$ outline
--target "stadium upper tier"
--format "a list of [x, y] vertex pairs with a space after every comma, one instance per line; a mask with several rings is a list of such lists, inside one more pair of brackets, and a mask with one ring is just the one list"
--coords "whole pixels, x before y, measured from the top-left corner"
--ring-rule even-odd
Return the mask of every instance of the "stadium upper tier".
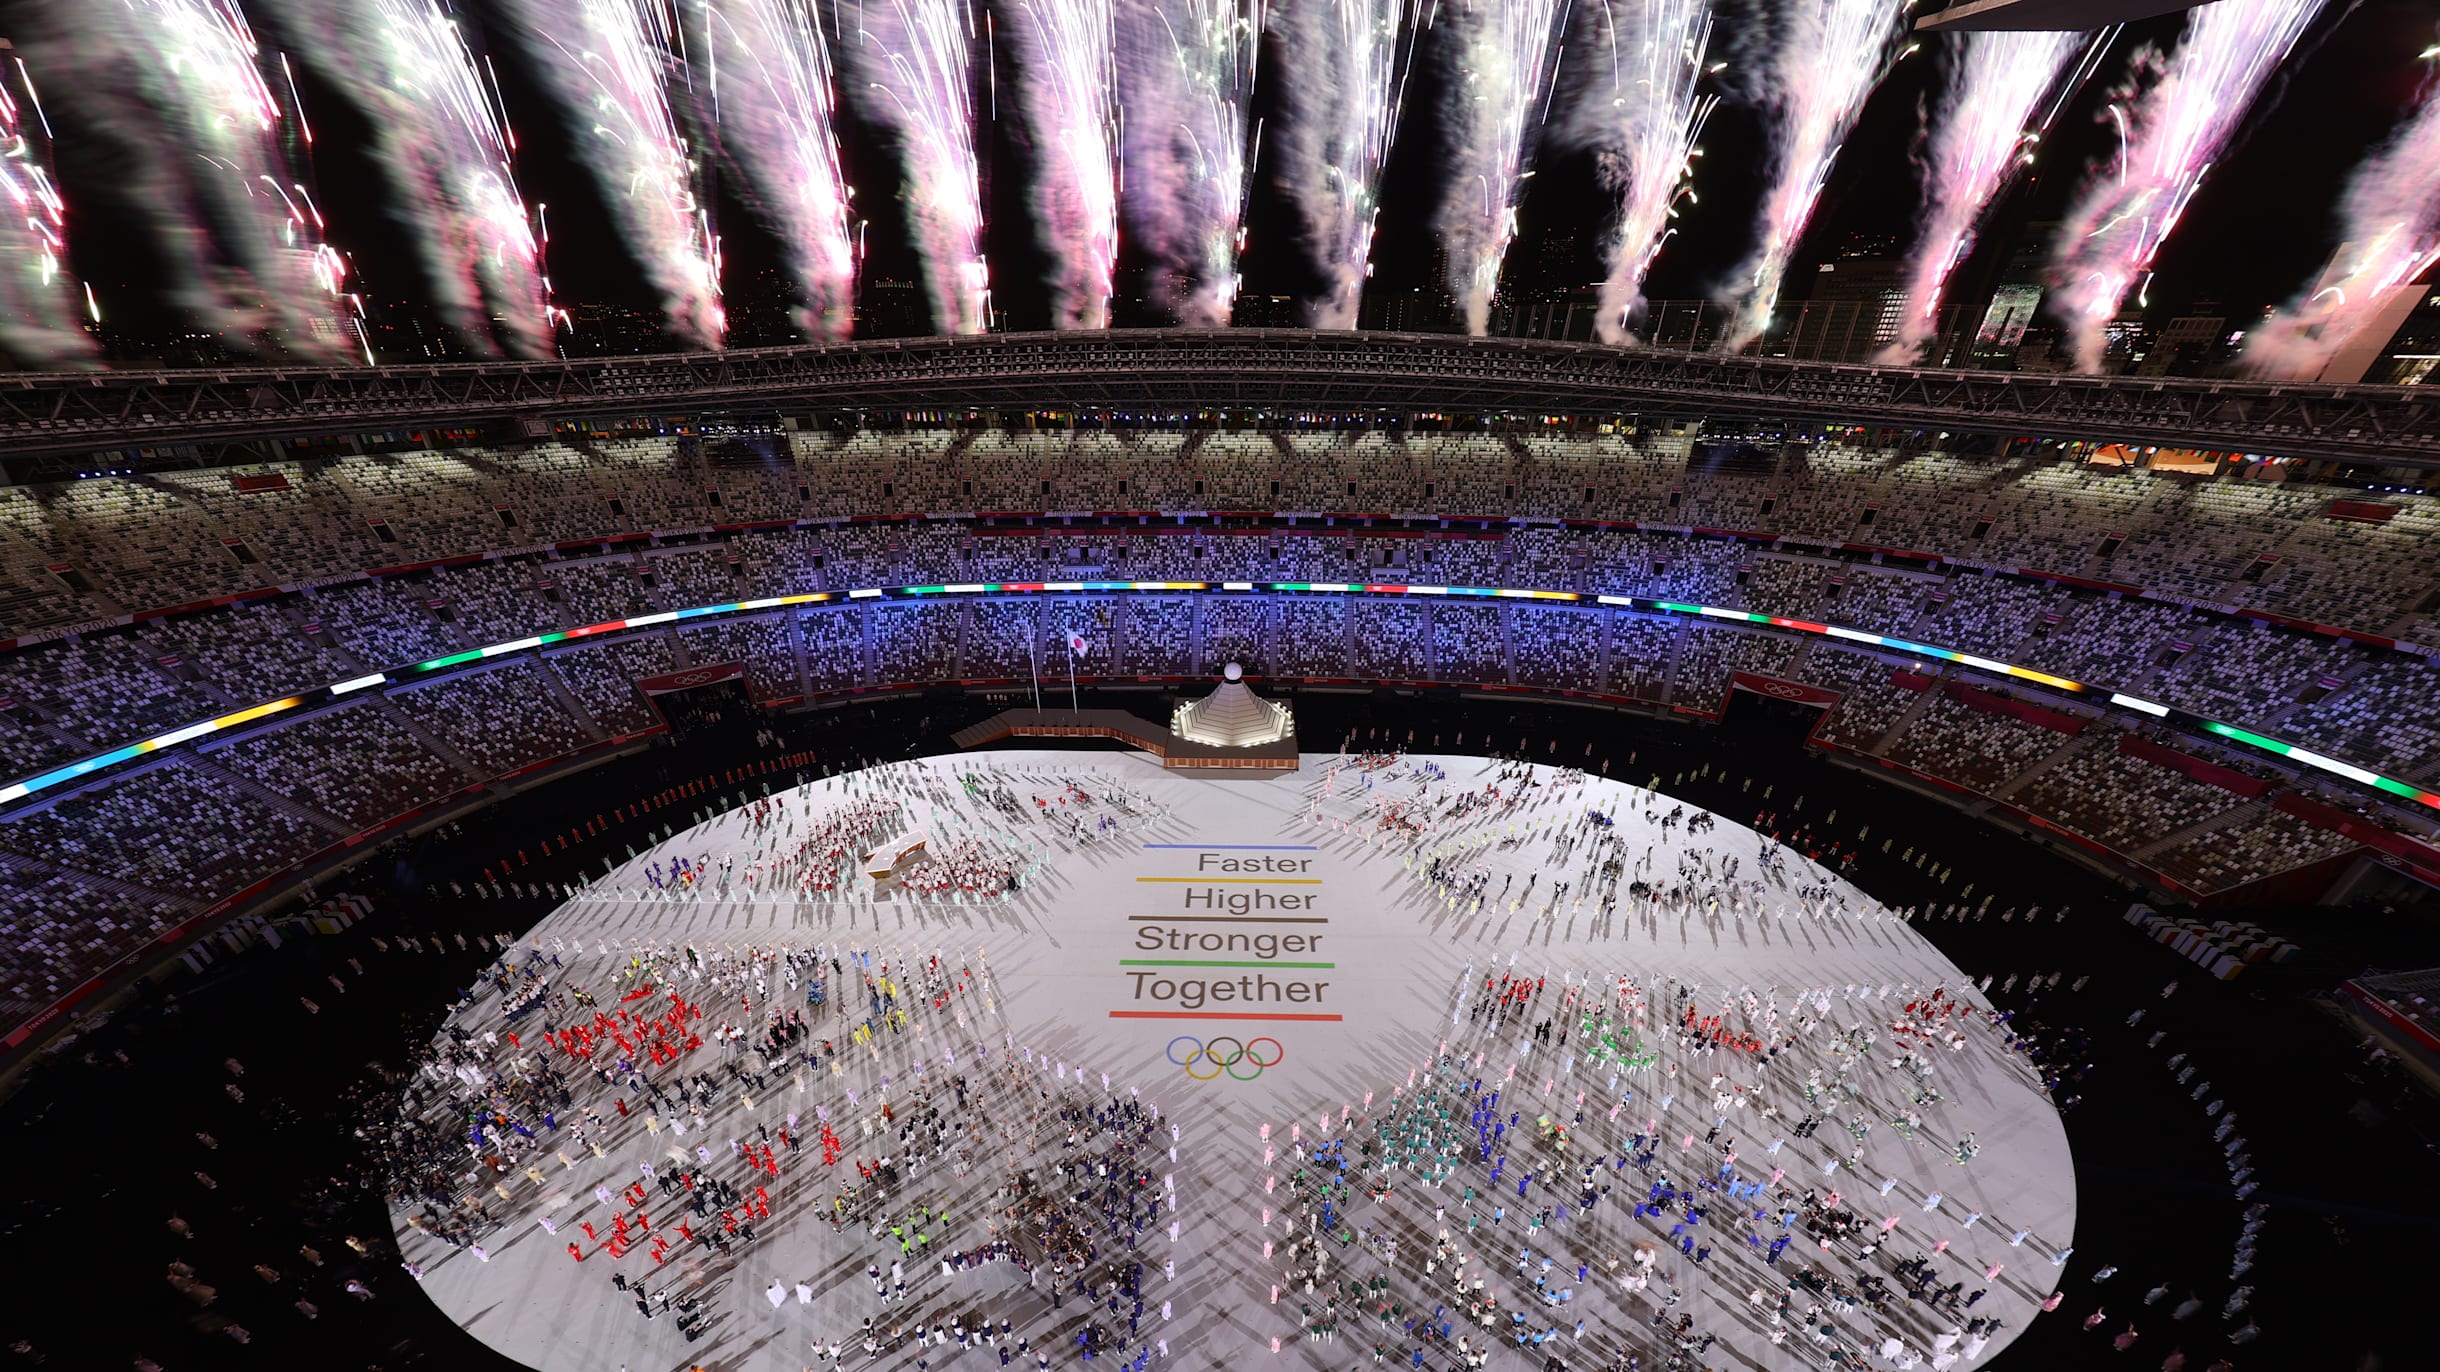
[[2440, 879], [2440, 854], [2416, 841], [2440, 827], [2440, 670], [2420, 645], [2440, 604], [2440, 501], [2091, 465], [1889, 453], [1830, 444], [1690, 466], [1691, 437], [1509, 438], [1477, 435], [1000, 433], [790, 434], [763, 450], [661, 438], [393, 454], [0, 489], [1, 612], [20, 637], [0, 673], [0, 1010], [31, 1011], [264, 886], [358, 850], [367, 834], [474, 802], [518, 777], [615, 748], [658, 725], [637, 679], [735, 663], [753, 697], [774, 702], [936, 684], [1013, 686], [1063, 674], [1073, 634], [1081, 679], [1198, 683], [1232, 659], [1268, 679], [1520, 690], [1715, 717], [1738, 685], [1828, 706], [1814, 740], [2051, 833], [2173, 891], [2221, 897], [2373, 847]]
[[[0, 639], [456, 558], [541, 558], [505, 580], [554, 589], [503, 621], [546, 628], [601, 618], [558, 565], [618, 542], [713, 539], [730, 555], [648, 559], [639, 570], [711, 565], [695, 604], [832, 585], [1053, 578], [1074, 567], [1128, 576], [1252, 574], [1332, 579], [1358, 565], [1345, 534], [1367, 522], [1382, 535], [1458, 526], [1496, 541], [1463, 543], [1477, 582], [1666, 597], [1800, 613], [1815, 610], [1835, 567], [1813, 575], [1781, 554], [1867, 563], [1893, 549], [1957, 572], [1985, 568], [2082, 580], [2167, 601], [2262, 612], [2417, 643], [2438, 643], [2440, 500], [2256, 480], [2205, 480], [2031, 453], [2011, 461], [1821, 443], [1802, 450], [1702, 458], [1687, 431], [1601, 437], [1348, 433], [1007, 432], [946, 429], [776, 436], [752, 446], [644, 437], [387, 453], [0, 488]], [[940, 520], [1042, 510], [1077, 536], [1023, 553], [969, 553], [955, 535], [775, 529], [885, 519]], [[1310, 567], [1293, 537], [1250, 563], [1225, 550], [1194, 553], [1165, 535], [1288, 521], [1302, 534], [1334, 536]], [[1839, 603], [1893, 594], [1901, 625], [1931, 596], [1878, 591], [1879, 572], [1863, 568]], [[502, 573], [436, 573], [432, 600], [464, 600], [452, 585]], [[1408, 544], [1392, 540], [1362, 554], [1379, 566]], [[1131, 544], [1119, 530], [1140, 522], [1148, 536]], [[841, 574], [840, 559], [861, 559], [859, 578]], [[1734, 542], [1683, 534], [1734, 531]]]
[[2125, 443], [2390, 464], [2440, 465], [2440, 399], [2422, 388], [1947, 371], [1859, 366], [1526, 340], [1251, 329], [990, 335], [568, 361], [327, 369], [124, 370], [10, 375], [0, 385], [0, 460], [83, 454], [127, 447], [483, 425], [546, 433], [553, 422], [742, 408], [833, 415], [991, 409], [1117, 413], [1696, 415]]

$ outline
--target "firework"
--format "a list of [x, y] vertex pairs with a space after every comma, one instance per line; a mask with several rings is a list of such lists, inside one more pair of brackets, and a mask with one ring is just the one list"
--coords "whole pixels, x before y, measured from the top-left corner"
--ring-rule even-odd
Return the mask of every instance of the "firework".
[[565, 112], [581, 161], [591, 168], [622, 236], [661, 298], [671, 333], [697, 346], [718, 347], [725, 333], [717, 251], [709, 210], [696, 188], [698, 168], [674, 115], [668, 87], [677, 33], [672, 15], [653, 0], [509, 0], [530, 38], [534, 54]]
[[[1930, 115], [1923, 213], [1908, 270], [1907, 295], [1898, 335], [1876, 360], [1902, 365], [1916, 361], [1933, 337], [1937, 313], [1948, 278], [1973, 246], [1975, 225], [1985, 207], [2015, 169], [2031, 161], [2035, 145], [2066, 94], [2091, 70], [2108, 40], [2071, 33], [1994, 31], [1959, 34], [1936, 111]], [[2063, 79], [2071, 62], [2077, 62], [2078, 79]]]
[[413, 228], [438, 305], [476, 347], [495, 352], [491, 320], [496, 316], [516, 353], [533, 358], [551, 355], [554, 319], [532, 216], [517, 189], [510, 163], [511, 141], [491, 90], [452, 13], [438, 0], [276, 0], [272, 7], [313, 40], [303, 51], [369, 118], [379, 158], [397, 198], [393, 203]]
[[1261, 24], [1260, 0], [1119, 0], [1115, 11], [1117, 72], [1125, 129], [1122, 162], [1127, 179], [1122, 205], [1130, 230], [1151, 263], [1150, 294], [1172, 306], [1180, 323], [1196, 328], [1227, 325], [1237, 291], [1236, 263], [1248, 178], [1245, 106], [1253, 88]]
[[982, 224], [977, 166], [974, 152], [970, 66], [974, 34], [972, 10], [961, 0], [875, 0], [861, 9], [851, 50], [860, 80], [857, 96], [871, 118], [897, 135], [903, 167], [905, 204], [910, 231], [924, 260], [934, 325], [940, 331], [961, 334], [982, 332], [989, 312], [988, 273], [979, 248]]
[[1717, 100], [1699, 93], [1713, 24], [1708, 0], [1594, 0], [1580, 12], [1577, 55], [1569, 60], [1570, 94], [1555, 136], [1567, 145], [1595, 153], [1604, 185], [1617, 196], [1618, 212], [1604, 245], [1607, 268], [1596, 327], [1605, 342], [1631, 342], [1627, 326], [1642, 304], [1642, 284], [1670, 229], [1678, 201], [1688, 195], [1695, 141]]
[[[2245, 362], [2255, 373], [2282, 379], [2312, 380], [2404, 291], [2421, 295], [2417, 280], [2440, 254], [2440, 82], [2427, 79], [2415, 111], [2384, 146], [2357, 168], [2340, 208], [2345, 240], [2317, 281], [2248, 336]], [[2380, 337], [2359, 340], [2378, 344]]]
[[705, 69], [703, 114], [724, 159], [740, 171], [750, 201], [780, 239], [807, 305], [798, 323], [808, 337], [835, 342], [849, 335], [856, 265], [849, 235], [850, 188], [845, 184], [834, 126], [835, 100], [830, 43], [813, 0], [694, 0], [695, 52]]
[[72, 25], [52, 40], [80, 79], [67, 94], [131, 157], [130, 200], [153, 222], [176, 280], [172, 296], [202, 326], [241, 348], [273, 343], [301, 356], [335, 362], [362, 354], [369, 362], [358, 304], [347, 291], [348, 263], [323, 239], [323, 223], [290, 158], [292, 139], [311, 140], [292, 108], [284, 108], [266, 76], [276, 58], [262, 52], [244, 14], [226, 0], [126, 0], [117, 4], [77, 8]]
[[1321, 293], [1304, 303], [1308, 323], [1317, 328], [1354, 328], [1375, 227], [1379, 176], [1396, 131], [1408, 61], [1399, 46], [1408, 15], [1408, 0], [1279, 0], [1271, 15], [1281, 37], [1280, 57], [1285, 67], [1285, 122], [1279, 137], [1279, 166], [1286, 193], [1304, 217], [1314, 261], [1325, 283]]
[[1455, 75], [1448, 97], [1453, 143], [1452, 185], [1440, 211], [1439, 226], [1449, 253], [1449, 281], [1471, 334], [1483, 335], [1506, 249], [1515, 232], [1517, 201], [1545, 111], [1552, 69], [1557, 59], [1559, 0], [1451, 0], [1445, 14], [1453, 40]]
[[1792, 0], [1782, 17], [1758, 97], [1770, 125], [1776, 163], [1764, 193], [1759, 242], [1724, 294], [1737, 311], [1736, 323], [1722, 336], [1723, 348], [1733, 352], [1762, 335], [1788, 265], [1817, 205], [1837, 153], [1872, 90], [1897, 58], [1908, 0]]
[[0, 78], [0, 189], [5, 191], [17, 218], [0, 235], [0, 347], [30, 366], [52, 365], [91, 356], [93, 339], [77, 322], [82, 299], [66, 270], [64, 234], [67, 207], [55, 184], [47, 157], [50, 142], [33, 85], [21, 61], [9, 68], [15, 83]]
[[2119, 155], [2083, 188], [2062, 224], [2052, 257], [2053, 307], [2066, 320], [2075, 363], [2083, 371], [2099, 370], [2106, 326], [2147, 276], [2160, 246], [2173, 231], [2213, 161], [2219, 156], [2264, 84], [2320, 10], [2323, 0], [2225, 0], [2193, 10], [2178, 48], [2163, 62], [2141, 63], [2154, 78], [2123, 94], [2106, 113], [2122, 129]]
[[1116, 123], [1112, 0], [1021, 0], [1010, 20], [1020, 66], [1026, 77], [1018, 92], [1035, 151], [1031, 193], [1041, 239], [1053, 258], [1049, 279], [1054, 327], [1066, 329], [1106, 327], [1116, 250], [1117, 174], [1113, 155]]

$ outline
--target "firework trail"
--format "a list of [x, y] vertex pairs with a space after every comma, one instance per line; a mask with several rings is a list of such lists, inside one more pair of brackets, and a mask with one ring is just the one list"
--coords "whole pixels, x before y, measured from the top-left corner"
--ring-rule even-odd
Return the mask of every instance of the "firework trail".
[[1122, 162], [1128, 180], [1122, 206], [1131, 232], [1151, 262], [1150, 294], [1170, 304], [1180, 324], [1211, 329], [1228, 324], [1237, 292], [1236, 264], [1248, 174], [1245, 108], [1254, 82], [1261, 27], [1260, 0], [1119, 0], [1115, 13], [1118, 82], [1125, 127]]
[[[2064, 100], [2097, 63], [2107, 40], [2074, 33], [1996, 31], [1959, 33], [1936, 110], [1927, 117], [1930, 135], [1925, 165], [1925, 202], [1908, 272], [1907, 295], [1898, 335], [1874, 360], [1903, 366], [1917, 361], [1935, 334], [1937, 313], [1948, 278], [1973, 246], [1975, 225], [1983, 211], [2016, 168], [2031, 161], [2034, 146]], [[2078, 63], [2078, 77], [2065, 78], [2070, 62]]]
[[438, 0], [278, 0], [271, 6], [311, 39], [305, 56], [368, 115], [380, 161], [395, 193], [393, 204], [413, 227], [437, 304], [474, 346], [496, 353], [491, 320], [496, 314], [514, 351], [530, 358], [551, 356], [554, 318], [532, 216], [518, 192], [510, 163], [512, 142], [488, 84], [450, 11]]
[[2105, 327], [2148, 274], [2151, 263], [2270, 75], [2321, 9], [2322, 0], [2223, 0], [2192, 11], [2182, 40], [2165, 62], [2140, 64], [2157, 68], [2157, 79], [2111, 104], [2107, 115], [2119, 123], [2123, 145], [2116, 161], [2085, 185], [2062, 224], [2052, 257], [2053, 308], [2066, 322], [2077, 368], [2097, 372], [2102, 362]]
[[92, 355], [94, 340], [76, 321], [80, 302], [67, 274], [64, 236], [66, 206], [51, 175], [48, 157], [50, 141], [36, 92], [21, 60], [11, 65], [26, 99], [21, 103], [6, 81], [0, 81], [0, 185], [17, 217], [0, 235], [0, 347], [29, 366], [54, 365]]
[[1604, 185], [1617, 196], [1618, 216], [1604, 244], [1608, 267], [1596, 328], [1604, 342], [1632, 342], [1628, 324], [1641, 306], [1643, 282], [1670, 229], [1678, 200], [1687, 194], [1695, 142], [1717, 99], [1699, 93], [1713, 23], [1708, 0], [1593, 0], [1581, 10], [1579, 56], [1571, 61], [1567, 113], [1554, 135], [1565, 145], [1595, 153]]
[[982, 219], [972, 125], [971, 85], [972, 11], [962, 0], [872, 0], [860, 10], [853, 52], [860, 78], [859, 99], [873, 119], [897, 135], [903, 165], [905, 202], [909, 228], [924, 261], [935, 329], [967, 335], [985, 329], [989, 305], [988, 273], [980, 251]]
[[2248, 336], [2245, 361], [2251, 372], [2280, 379], [2311, 380], [2403, 289], [2421, 291], [2415, 281], [2440, 253], [2440, 81], [2428, 76], [2415, 111], [2389, 142], [2358, 167], [2339, 210], [2344, 228], [2342, 244], [2319, 279]]
[[1544, 113], [1557, 53], [1560, 0], [1450, 0], [1445, 15], [1453, 37], [1456, 78], [1449, 95], [1453, 143], [1452, 191], [1440, 210], [1439, 227], [1449, 254], [1449, 280], [1471, 335], [1484, 334], [1505, 251], [1516, 229], [1516, 205]]
[[1838, 151], [1869, 95], [1897, 58], [1909, 0], [1791, 0], [1781, 19], [1766, 71], [1753, 73], [1766, 84], [1757, 94], [1771, 128], [1776, 164], [1764, 194], [1760, 241], [1724, 295], [1739, 315], [1721, 339], [1724, 350], [1738, 351], [1763, 333], [1790, 260], [1817, 205]]
[[835, 101], [830, 45], [813, 0], [694, 0], [696, 50], [708, 72], [700, 89], [709, 108], [702, 111], [723, 159], [737, 167], [750, 193], [746, 196], [781, 241], [806, 302], [798, 327], [816, 341], [835, 342], [849, 336], [853, 307], [855, 260], [849, 233], [850, 188], [845, 183], [834, 125]]
[[129, 198], [153, 224], [175, 276], [172, 298], [204, 328], [243, 348], [275, 341], [298, 355], [337, 363], [366, 348], [357, 301], [346, 292], [347, 262], [323, 240], [323, 223], [289, 158], [291, 129], [307, 144], [311, 133], [276, 97], [265, 72], [278, 58], [263, 54], [242, 12], [226, 0], [124, 0], [115, 4], [73, 7], [50, 41], [80, 80], [66, 93], [134, 159]]
[[1011, 18], [1020, 68], [1026, 74], [1019, 95], [1036, 154], [1031, 193], [1042, 242], [1049, 248], [1053, 264], [1048, 280], [1055, 329], [1106, 327], [1116, 251], [1118, 194], [1114, 148], [1116, 123], [1113, 14], [1111, 0], [1021, 0]]
[[1409, 55], [1399, 49], [1409, 11], [1408, 0], [1281, 0], [1272, 15], [1281, 38], [1280, 55], [1285, 65], [1285, 120], [1280, 136], [1279, 165], [1285, 191], [1304, 217], [1315, 263], [1326, 283], [1320, 296], [1304, 303], [1307, 323], [1316, 328], [1346, 329], [1355, 327], [1375, 227], [1379, 176], [1396, 131]]
[[719, 347], [725, 331], [716, 240], [707, 205], [696, 190], [697, 167], [674, 116], [667, 83], [675, 64], [672, 48], [678, 36], [672, 15], [654, 0], [508, 0], [530, 36], [533, 53], [563, 108], [581, 161], [591, 167], [619, 229], [662, 301], [671, 333], [698, 347]]

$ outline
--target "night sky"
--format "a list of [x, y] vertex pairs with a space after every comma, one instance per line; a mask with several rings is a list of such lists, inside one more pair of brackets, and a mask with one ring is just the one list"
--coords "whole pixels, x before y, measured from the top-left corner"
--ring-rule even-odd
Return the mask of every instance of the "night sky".
[[[2417, 56], [2440, 35], [2440, 0], [2368, 0], [2331, 4], [2258, 106], [2161, 256], [2150, 300], [2155, 322], [2209, 299], [2239, 327], [2314, 275], [2334, 244], [2333, 209], [2352, 167], [2411, 107], [2425, 68]], [[0, 0], [0, 32], [13, 38], [41, 88], [55, 128], [76, 272], [92, 282], [126, 354], [141, 355], [179, 323], [163, 301], [156, 246], [121, 213], [131, 152], [76, 118], [75, 64], [44, 32], [87, 0]], [[498, 69], [520, 150], [518, 172], [526, 201], [549, 206], [550, 268], [561, 304], [650, 309], [654, 303], [586, 170], [574, 162], [561, 114], [530, 75], [523, 41], [485, 0], [463, 6]], [[1909, 159], [1923, 103], [1936, 87], [1944, 40], [1929, 37], [1872, 96], [1787, 279], [1802, 286], [1820, 260], [1871, 243], [1903, 248], [1921, 197]], [[381, 172], [364, 150], [364, 118], [300, 62], [297, 77], [317, 136], [310, 172], [334, 244], [349, 254], [376, 314], [395, 320], [421, 317], [422, 273]], [[1752, 246], [1766, 150], [1758, 117], [1732, 100], [1711, 119], [1696, 184], [1700, 197], [1658, 259], [1646, 293], [1661, 300], [1705, 297]], [[1394, 292], [1434, 286], [1433, 210], [1440, 198], [1445, 136], [1433, 99], [1442, 65], [1427, 34], [1386, 178], [1372, 289]], [[979, 98], [987, 238], [997, 305], [1011, 328], [1045, 327], [1050, 303], [1040, 282], [1046, 255], [1024, 206], [1029, 150], [1008, 89], [1019, 78], [1007, 43], [998, 46], [999, 117]], [[2109, 153], [2116, 135], [2097, 115], [2141, 43], [2172, 44], [2183, 20], [2174, 14], [2128, 28], [2096, 77], [2060, 118], [2033, 173], [1997, 205], [1964, 279], [2008, 250], [2025, 222], [2058, 218], [2088, 165]], [[1558, 289], [1597, 280], [1604, 202], [1587, 155], [1545, 156], [1529, 186], [1503, 281], [1510, 290]], [[714, 181], [714, 213], [725, 244], [733, 343], [784, 342], [787, 300], [777, 247], [729, 186]], [[844, 100], [839, 130], [858, 209], [869, 221], [864, 283], [921, 279], [898, 212], [899, 170], [889, 148]], [[1296, 213], [1274, 186], [1270, 141], [1256, 170], [1242, 270], [1247, 295], [1294, 295], [1310, 288], [1316, 276], [1298, 242]], [[1118, 324], [1167, 322], [1130, 300], [1142, 265], [1121, 243]], [[1266, 48], [1252, 113], [1277, 122], [1282, 63]], [[1753, 0], [1721, 8], [1713, 55], [1731, 57]], [[294, 46], [267, 9], [251, 15], [268, 48]]]

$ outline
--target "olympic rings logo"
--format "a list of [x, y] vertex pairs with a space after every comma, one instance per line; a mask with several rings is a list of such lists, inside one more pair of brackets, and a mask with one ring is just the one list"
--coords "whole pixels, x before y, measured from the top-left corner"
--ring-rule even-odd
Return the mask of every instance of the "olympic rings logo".
[[[1183, 1069], [1190, 1080], [1214, 1081], [1224, 1075], [1233, 1080], [1250, 1081], [1259, 1078], [1265, 1069], [1279, 1065], [1285, 1058], [1284, 1048], [1276, 1039], [1264, 1036], [1246, 1042], [1230, 1036], [1216, 1037], [1207, 1043], [1192, 1036], [1181, 1036], [1171, 1039], [1165, 1051], [1166, 1060]], [[1259, 1055], [1262, 1044], [1270, 1044], [1273, 1056], [1266, 1061]], [[1181, 1057], [1181, 1045], [1187, 1046]]]

